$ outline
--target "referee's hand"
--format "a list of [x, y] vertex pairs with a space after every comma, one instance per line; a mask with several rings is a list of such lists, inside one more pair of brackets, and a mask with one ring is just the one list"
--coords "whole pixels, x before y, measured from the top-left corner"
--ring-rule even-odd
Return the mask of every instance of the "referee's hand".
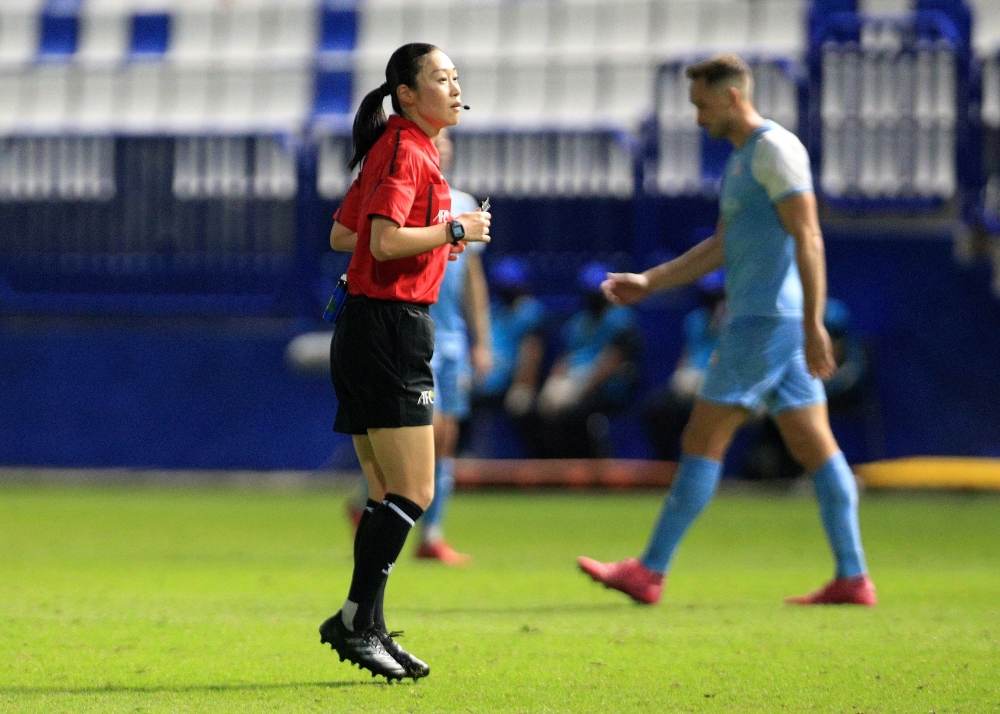
[[477, 211], [460, 214], [455, 220], [461, 223], [465, 230], [465, 236], [463, 240], [470, 242], [481, 242], [488, 243], [490, 240], [489, 231], [491, 215], [489, 212]]
[[604, 294], [609, 301], [617, 305], [631, 305], [639, 302], [649, 294], [649, 282], [646, 275], [632, 273], [608, 273], [606, 280], [602, 282], [601, 287]]

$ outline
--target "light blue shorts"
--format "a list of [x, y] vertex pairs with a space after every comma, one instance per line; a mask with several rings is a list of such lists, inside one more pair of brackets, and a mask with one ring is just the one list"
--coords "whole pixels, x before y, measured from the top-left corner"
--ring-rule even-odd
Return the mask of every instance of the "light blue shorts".
[[472, 375], [464, 334], [461, 340], [436, 340], [435, 349], [431, 362], [434, 381], [434, 406], [435, 410], [464, 420], [470, 410], [470, 395]]
[[755, 411], [762, 403], [771, 414], [826, 401], [825, 393], [822, 381], [810, 375], [805, 361], [802, 321], [799, 317], [777, 317], [745, 316], [735, 318], [724, 327], [701, 388], [699, 396], [709, 401], [742, 406]]

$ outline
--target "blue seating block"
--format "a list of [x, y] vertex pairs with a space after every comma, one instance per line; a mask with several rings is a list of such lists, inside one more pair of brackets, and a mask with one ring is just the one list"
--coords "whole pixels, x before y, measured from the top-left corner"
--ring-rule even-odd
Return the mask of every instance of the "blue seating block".
[[356, 44], [357, 30], [357, 15], [354, 9], [336, 5], [326, 4], [323, 9], [321, 23], [320, 50], [326, 52], [340, 52], [353, 50]]
[[350, 112], [353, 80], [353, 73], [349, 71], [333, 70], [329, 71], [321, 70], [316, 73], [314, 115], [346, 115]]
[[40, 17], [39, 56], [44, 59], [68, 59], [76, 52], [79, 38], [79, 20], [78, 16], [80, 0], [51, 0], [46, 5]]
[[131, 55], [149, 56], [165, 54], [168, 48], [170, 33], [170, 15], [166, 13], [152, 13], [148, 14], [137, 14], [132, 17], [132, 28], [130, 50]]

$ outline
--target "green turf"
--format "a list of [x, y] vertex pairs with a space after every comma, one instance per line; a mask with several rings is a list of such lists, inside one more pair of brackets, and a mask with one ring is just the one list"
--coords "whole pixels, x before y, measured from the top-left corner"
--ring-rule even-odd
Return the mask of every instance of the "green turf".
[[809, 498], [720, 495], [681, 548], [664, 600], [658, 607], [638, 607], [586, 580], [573, 566], [578, 554], [610, 559], [638, 552], [661, 501], [656, 494], [458, 494], [453, 504], [448, 532], [456, 545], [475, 554], [475, 566], [461, 572], [401, 557], [386, 595], [390, 626], [407, 630], [402, 643], [431, 664], [432, 675], [418, 684], [378, 685], [319, 645], [316, 626], [341, 604], [350, 576], [350, 540], [342, 513], [343, 491], [277, 492], [203, 489], [0, 486], [0, 711], [5, 712], [786, 712], [1000, 712], [1000, 615], [999, 498], [992, 496], [867, 495], [862, 504], [862, 521], [871, 565], [882, 600], [877, 608], [789, 608], [781, 597], [811, 589], [826, 579], [830, 566], [814, 504]]

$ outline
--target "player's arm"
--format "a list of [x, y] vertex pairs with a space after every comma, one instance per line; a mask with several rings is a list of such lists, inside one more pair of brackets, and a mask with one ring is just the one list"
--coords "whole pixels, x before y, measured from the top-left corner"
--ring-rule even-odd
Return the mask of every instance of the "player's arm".
[[347, 252], [354, 252], [357, 240], [357, 233], [336, 221], [334, 221], [330, 236], [330, 243], [331, 247], [334, 251]]
[[803, 288], [804, 310], [803, 322], [807, 365], [811, 374], [824, 379], [830, 376], [836, 367], [829, 335], [823, 324], [827, 287], [824, 245], [817, 212], [815, 194], [811, 191], [802, 191], [788, 196], [774, 204], [783, 227], [794, 238], [797, 264]]
[[488, 289], [480, 255], [471, 251], [466, 257], [466, 267], [464, 291], [464, 303], [466, 316], [470, 329], [473, 368], [477, 377], [482, 377], [488, 373], [492, 367], [492, 343]]
[[696, 245], [675, 259], [659, 265], [640, 274], [628, 273], [611, 273], [601, 286], [608, 300], [615, 304], [626, 305], [637, 303], [653, 292], [679, 287], [693, 282], [704, 275], [722, 267], [724, 259], [724, 242], [725, 225], [720, 221], [714, 235]]
[[[372, 223], [370, 249], [375, 260], [382, 261], [414, 256], [451, 243], [451, 237], [446, 222], [424, 227], [401, 227], [392, 220], [379, 216], [373, 216]], [[489, 242], [490, 213], [476, 211], [462, 214], [455, 219], [465, 228], [465, 241]]]

